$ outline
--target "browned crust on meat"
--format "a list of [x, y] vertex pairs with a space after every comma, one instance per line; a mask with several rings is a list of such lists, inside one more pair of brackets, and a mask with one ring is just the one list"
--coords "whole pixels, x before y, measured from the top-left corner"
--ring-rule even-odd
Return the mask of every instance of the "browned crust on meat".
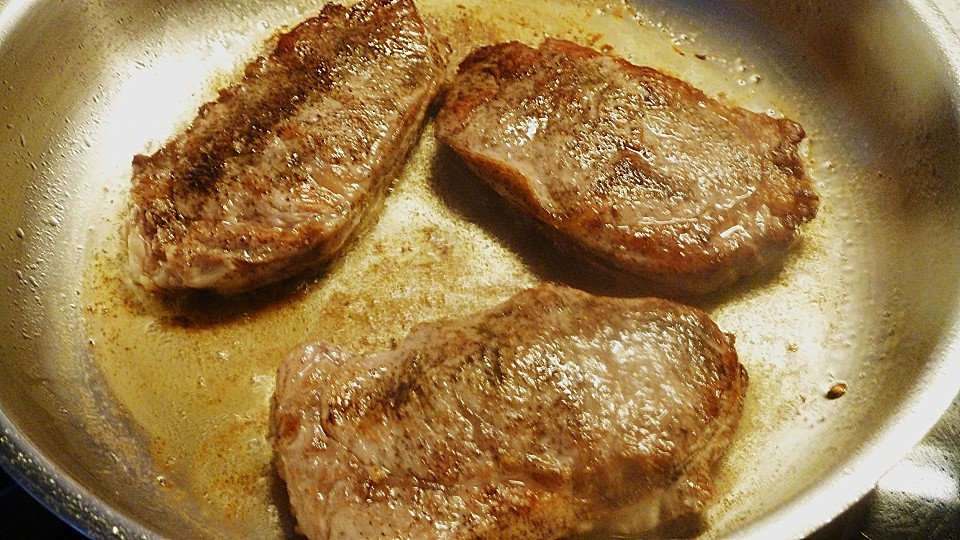
[[[658, 298], [607, 299], [564, 287], [544, 285], [522, 292], [493, 309], [460, 319], [419, 324], [394, 351], [370, 356], [355, 355], [330, 344], [311, 343], [292, 353], [279, 368], [273, 422], [280, 475], [286, 480], [301, 527], [312, 538], [330, 537], [343, 524], [358, 538], [387, 534], [399, 537], [431, 536], [444, 529], [449, 538], [557, 538], [591, 529], [617, 534], [637, 533], [656, 524], [698, 515], [713, 496], [712, 472], [732, 441], [741, 416], [748, 377], [736, 354], [733, 337], [723, 333], [703, 311]], [[628, 353], [620, 357], [613, 345], [619, 336]], [[590, 352], [564, 348], [589, 344]]]
[[[800, 225], [815, 216], [820, 202], [798, 151], [806, 132], [796, 122], [723, 105], [687, 83], [649, 67], [642, 67], [566, 41], [549, 39], [538, 49], [514, 42], [480, 48], [465, 59], [437, 117], [437, 136], [460, 156], [509, 203], [534, 217], [560, 247], [588, 255], [591, 259], [686, 292], [705, 293], [730, 284], [781, 257], [793, 243]], [[753, 160], [736, 181], [755, 191], [725, 210], [707, 207], [697, 216], [675, 216], [686, 220], [644, 226], [642, 216], [621, 217], [617, 212], [619, 194], [651, 193], [664, 199], [638, 200], [650, 209], [667, 208], [677, 200], [680, 210], [699, 194], [689, 178], [672, 177], [651, 165], [644, 152], [659, 158], [643, 138], [646, 111], [668, 110], [674, 106], [680, 123], [701, 119], [684, 111], [701, 108], [711, 114], [696, 129], [723, 129], [745, 141], [738, 150]], [[580, 120], [563, 118], [558, 110], [568, 111], [577, 100], [603, 101], [602, 85], [623, 90], [629, 99], [603, 110], [608, 113], [619, 107], [636, 115], [609, 130], [615, 139], [605, 170], [562, 169], [563, 174], [588, 174], [576, 189], [548, 177], [574, 160], [563, 157], [570, 151], [559, 130]], [[544, 155], [542, 166], [505, 157], [501, 138], [476, 133], [507, 129], [508, 119], [484, 117], [497, 107], [518, 105], [517, 116], [534, 110], [548, 116], [546, 131], [555, 123], [565, 126], [529, 143]], [[685, 147], [676, 154], [690, 162], [698, 158]], [[550, 102], [553, 109], [527, 105], [539, 99]], [[739, 226], [749, 235], [724, 237]], [[724, 174], [739, 166], [735, 163], [715, 169]], [[594, 122], [601, 129], [610, 125], [584, 116], [583, 122]], [[589, 142], [578, 151], [600, 151]], [[636, 103], [644, 92], [651, 103]]]
[[[319, 267], [335, 256], [377, 209], [418, 136], [431, 101], [442, 83], [450, 45], [421, 19], [412, 0], [364, 0], [350, 8], [330, 3], [318, 14], [278, 37], [271, 52], [247, 64], [241, 81], [220, 91], [217, 99], [202, 106], [189, 129], [151, 155], [138, 155], [133, 159], [132, 209], [127, 221], [131, 269], [136, 281], [149, 289], [212, 289], [226, 293], [244, 291]], [[377, 111], [392, 115], [387, 126], [378, 125]]]

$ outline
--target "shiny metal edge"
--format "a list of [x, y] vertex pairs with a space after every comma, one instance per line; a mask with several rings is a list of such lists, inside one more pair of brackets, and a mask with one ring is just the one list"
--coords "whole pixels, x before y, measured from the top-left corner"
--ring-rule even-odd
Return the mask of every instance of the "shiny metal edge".
[[[831, 510], [835, 510], [838, 497], [844, 501], [844, 508], [851, 507], [872, 489], [882, 473], [894, 467], [936, 423], [957, 396], [960, 389], [960, 347], [952, 345], [937, 353], [950, 359], [943, 369], [929, 375], [925, 382], [930, 386], [925, 393], [929, 398], [923, 410], [907, 411], [895, 420], [904, 426], [897, 431], [898, 437], [861, 455], [851, 457], [848, 461], [859, 465], [840, 482], [829, 482], [810, 490], [796, 503], [746, 527], [736, 538], [779, 538], [785, 529], [811, 534], [836, 516], [823, 517], [824, 500], [828, 499]], [[35, 447], [0, 409], [0, 466], [35, 499], [79, 531], [93, 538], [117, 538], [158, 539], [163, 537], [118, 513], [72, 478], [62, 473], [57, 466], [40, 454]], [[931, 33], [951, 74], [951, 97], [954, 112], [960, 111], [960, 40], [932, 0], [907, 0], [908, 5]], [[0, 45], [35, 2], [31, 0], [0, 0]], [[954, 345], [960, 337], [960, 321], [955, 321], [950, 342]], [[930, 410], [936, 410], [941, 414], [929, 416]]]
[[930, 29], [932, 35], [939, 46], [945, 65], [949, 66], [952, 77], [953, 87], [951, 92], [955, 111], [960, 115], [960, 36], [934, 0], [909, 0], [909, 4], [926, 28]]
[[101, 499], [94, 495], [44, 457], [0, 409], [0, 465], [20, 486], [45, 507], [80, 532], [92, 538], [101, 539], [156, 539], [161, 537], [115, 511]]
[[[834, 519], [838, 501], [842, 501], [842, 511], [848, 510], [870, 492], [882, 476], [897, 465], [936, 424], [960, 394], [960, 347], [956, 344], [960, 336], [960, 321], [955, 313], [953, 323], [935, 353], [946, 360], [938, 363], [940, 369], [927, 375], [918, 383], [925, 386], [923, 406], [904, 411], [891, 420], [897, 427], [894, 434], [888, 434], [882, 444], [865, 447], [860, 454], [849, 456], [846, 462], [851, 465], [833, 480], [821, 484], [809, 490], [788, 506], [748, 525], [736, 534], [735, 538], [763, 539], [783, 537], [783, 531], [793, 531], [804, 537], [812, 534]], [[913, 14], [929, 32], [930, 39], [936, 44], [941, 61], [949, 70], [948, 82], [952, 113], [960, 124], [960, 38], [933, 0], [908, 0], [907, 4]]]
[[[43, 456], [25, 435], [15, 426], [4, 412], [0, 409], [0, 465], [15, 482], [37, 501], [82, 534], [97, 539], [136, 539], [153, 540], [161, 537], [140, 524], [114, 511], [112, 507], [70, 477], [62, 473], [60, 468]], [[32, 7], [38, 4], [33, 0], [0, 1], [0, 47]]]
[[[862, 453], [849, 456], [846, 462], [849, 466], [834, 480], [823, 483], [809, 490], [788, 506], [746, 526], [731, 538], [754, 539], [765, 539], [783, 537], [783, 531], [795, 531], [798, 539], [809, 536], [855, 505], [875, 487], [878, 479], [900, 462], [911, 450], [936, 424], [958, 395], [958, 382], [960, 378], [960, 348], [953, 346], [940, 353], [950, 358], [945, 368], [931, 374], [922, 382], [929, 385], [924, 394], [927, 398], [923, 408], [907, 411], [893, 420], [897, 427], [895, 434], [885, 437], [882, 444], [864, 448]], [[952, 333], [956, 336], [960, 331], [960, 324], [955, 324]]]

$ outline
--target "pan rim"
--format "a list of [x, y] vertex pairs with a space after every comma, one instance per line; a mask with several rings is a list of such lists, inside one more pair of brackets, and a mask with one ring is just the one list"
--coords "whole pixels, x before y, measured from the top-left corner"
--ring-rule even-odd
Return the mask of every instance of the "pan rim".
[[[923, 395], [928, 399], [922, 411], [906, 411], [894, 421], [910, 427], [897, 429], [897, 439], [887, 441], [883, 448], [874, 448], [857, 458], [858, 466], [846, 479], [845, 489], [841, 492], [842, 508], [837, 505], [838, 493], [836, 483], [824, 483], [803, 493], [797, 500], [746, 526], [737, 536], [748, 538], [770, 537], [773, 531], [783, 532], [784, 528], [805, 534], [811, 533], [862, 498], [885, 472], [895, 465], [933, 426], [960, 391], [960, 323], [954, 321], [954, 325], [945, 335], [952, 338], [933, 353], [948, 359], [935, 373], [929, 373], [924, 381], [929, 386]], [[0, 464], [18, 484], [48, 509], [85, 534], [96, 537], [163, 538], [157, 532], [119, 512], [66, 473], [43, 454], [0, 408]], [[904, 3], [929, 31], [931, 40], [944, 60], [944, 68], [949, 70], [950, 92], [954, 114], [960, 110], [960, 41], [932, 0], [908, 0]], [[6, 38], [23, 19], [34, 2], [30, 0], [12, 0], [0, 3], [0, 48], [5, 44]], [[829, 518], [817, 513], [827, 496], [831, 499]]]
[[[897, 465], [923, 438], [936, 424], [945, 412], [960, 395], [960, 323], [955, 314], [952, 326], [944, 331], [944, 338], [931, 355], [943, 358], [938, 370], [927, 374], [918, 384], [925, 385], [923, 406], [903, 411], [890, 420], [889, 424], [897, 425], [896, 436], [889, 432], [878, 441], [883, 442], [850, 457], [844, 463], [857, 462], [856, 468], [842, 468], [839, 475], [830, 481], [821, 483], [805, 491], [779, 509], [745, 526], [736, 533], [735, 538], [768, 538], [780, 536], [784, 530], [791, 530], [806, 536], [812, 534], [858, 502], [872, 490], [885, 473]], [[945, 72], [955, 122], [960, 122], [960, 37], [933, 0], [906, 0], [905, 5], [929, 35], [930, 42], [935, 45]], [[822, 510], [827, 507], [834, 509], [827, 518]]]
[[0, 465], [15, 482], [44, 507], [79, 532], [92, 538], [104, 538], [108, 537], [153, 539], [163, 537], [119, 512], [66, 473], [32, 444], [29, 439], [10, 419], [4, 411], [0, 408]]

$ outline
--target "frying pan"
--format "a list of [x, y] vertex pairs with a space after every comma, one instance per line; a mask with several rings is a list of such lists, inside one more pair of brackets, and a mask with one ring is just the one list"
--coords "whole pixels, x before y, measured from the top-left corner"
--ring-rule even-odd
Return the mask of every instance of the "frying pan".
[[[335, 263], [317, 274], [238, 298], [148, 296], [126, 279], [120, 234], [132, 155], [152, 151], [185, 124], [276, 31], [318, 11], [320, 2], [104, 1], [11, 1], [0, 3], [0, 290], [5, 291], [0, 346], [0, 462], [21, 484], [62, 517], [93, 537], [269, 538], [294, 536], [282, 485], [271, 470], [267, 418], [274, 371], [282, 354], [300, 340], [323, 337], [363, 352], [386, 348], [416, 322], [484, 308], [537, 281], [552, 279], [608, 295], [657, 292], [616, 290], [553, 251], [521, 220], [515, 218], [433, 139], [429, 125], [379, 217]], [[639, 2], [631, 8], [614, 3], [421, 0], [419, 7], [450, 35], [457, 57], [479, 43], [515, 38], [535, 43], [547, 35], [571, 38], [678, 75], [728, 102], [795, 118], [808, 130], [807, 158], [822, 199], [821, 211], [783, 262], [715, 296], [683, 299], [707, 309], [725, 331], [733, 333], [752, 380], [741, 430], [717, 476], [717, 499], [707, 512], [705, 536], [802, 537], [855, 503], [933, 424], [960, 388], [957, 311], [960, 306], [960, 46], [932, 5], [919, 0]], [[827, 399], [827, 389], [842, 381], [849, 390], [840, 399]]]

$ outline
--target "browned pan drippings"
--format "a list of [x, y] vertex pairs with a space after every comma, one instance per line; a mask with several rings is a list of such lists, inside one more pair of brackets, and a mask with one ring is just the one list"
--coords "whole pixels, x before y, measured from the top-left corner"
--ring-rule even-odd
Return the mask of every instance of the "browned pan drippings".
[[[4, 11], [0, 84], [0, 152], [9, 157], [2, 190], [8, 205], [0, 247], [4, 268], [0, 283], [11, 296], [0, 366], [1, 448], [5, 460], [36, 471], [37, 484], [81, 523], [136, 535], [141, 525], [164, 536], [286, 538], [294, 535], [283, 491], [273, 471], [268, 416], [278, 362], [300, 341], [322, 339], [361, 353], [389, 348], [418, 322], [479, 311], [541, 281], [555, 281], [597, 293], [628, 295], [654, 293], [611, 283], [566, 258], [483, 187], [451, 153], [439, 148], [430, 124], [387, 198], [383, 214], [344, 254], [319, 274], [232, 299], [203, 295], [169, 298], [148, 295], [128, 280], [120, 225], [127, 209], [132, 156], [155, 150], [186, 124], [276, 32], [320, 11], [321, 1], [299, 6], [267, 0], [246, 3], [166, 2], [154, 9], [106, 0], [86, 3], [17, 3], [22, 12]], [[832, 2], [751, 2], [697, 7], [697, 3], [658, 2], [633, 9], [614, 1], [420, 0], [417, 6], [452, 40], [454, 65], [477, 45], [512, 39], [536, 45], [548, 36], [571, 40], [686, 80], [722, 102], [797, 119], [809, 136], [802, 150], [822, 206], [780, 265], [712, 296], [690, 300], [732, 335], [751, 380], [739, 434], [718, 474], [716, 503], [707, 510], [708, 536], [726, 536], [755, 523], [757, 535], [802, 536], [858, 498], [923, 434], [955, 392], [960, 370], [951, 361], [960, 276], [955, 254], [960, 253], [957, 82], [940, 48], [946, 39], [926, 29], [936, 21], [914, 2], [834, 6]], [[848, 386], [842, 399], [828, 400], [824, 391], [839, 380]], [[91, 520], [83, 514], [103, 515], [106, 507], [124, 518]], [[78, 499], [72, 480], [87, 490]]]

